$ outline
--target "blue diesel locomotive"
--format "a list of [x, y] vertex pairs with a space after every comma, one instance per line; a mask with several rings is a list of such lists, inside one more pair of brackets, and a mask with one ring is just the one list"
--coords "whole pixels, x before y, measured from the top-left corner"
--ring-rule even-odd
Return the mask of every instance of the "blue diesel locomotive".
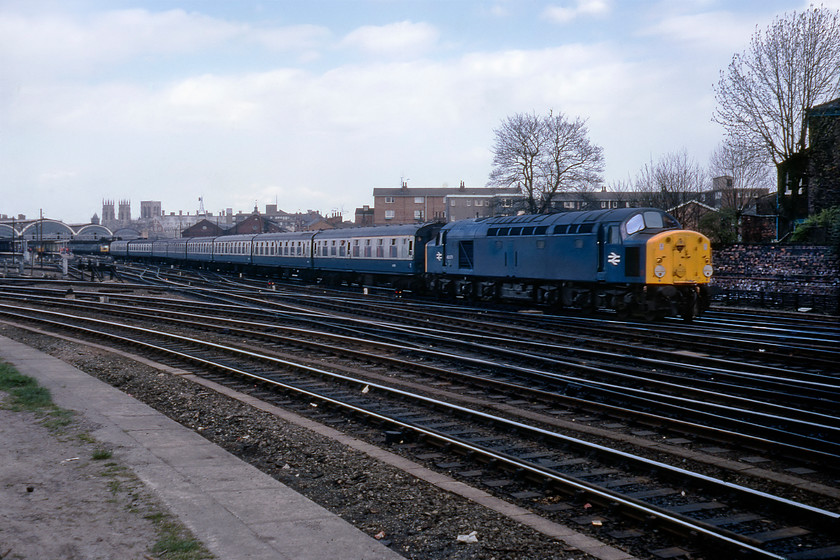
[[690, 320], [708, 307], [707, 286], [712, 275], [710, 240], [698, 232], [681, 229], [675, 218], [660, 210], [648, 208], [621, 209], [475, 219], [443, 224], [419, 224], [338, 229], [313, 232], [273, 233], [155, 241], [113, 241], [110, 254], [115, 257], [208, 265], [235, 270], [256, 269], [278, 277], [297, 276], [330, 284], [347, 283], [388, 285], [394, 288], [476, 300], [526, 298], [536, 304], [557, 307], [573, 307], [591, 310], [602, 308], [614, 309], [619, 315], [653, 318], [676, 314]]
[[538, 303], [588, 309], [611, 308], [621, 314], [652, 318], [676, 313], [687, 319], [695, 317], [708, 307], [707, 285], [712, 275], [710, 241], [700, 233], [681, 229], [674, 218], [659, 209], [627, 208], [622, 209], [492, 218], [454, 222], [442, 227], [435, 240], [427, 245], [427, 272], [432, 291], [474, 298], [498, 298], [504, 290], [521, 292]]

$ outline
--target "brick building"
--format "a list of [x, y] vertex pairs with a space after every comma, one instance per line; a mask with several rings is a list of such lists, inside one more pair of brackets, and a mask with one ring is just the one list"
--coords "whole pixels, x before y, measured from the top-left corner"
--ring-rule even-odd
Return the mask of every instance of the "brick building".
[[207, 219], [204, 219], [188, 227], [181, 232], [181, 237], [195, 237], [216, 236], [223, 235], [225, 230], [216, 223]]
[[808, 214], [812, 215], [831, 207], [840, 205], [840, 97], [827, 103], [816, 106], [808, 110], [806, 117], [809, 135], [809, 142], [807, 172], [808, 178]]
[[435, 221], [445, 222], [458, 219], [494, 216], [498, 207], [512, 206], [512, 199], [522, 197], [519, 189], [495, 189], [482, 187], [468, 188], [462, 181], [459, 187], [417, 188], [409, 188], [405, 181], [400, 188], [374, 188], [374, 214], [373, 223], [377, 225], [392, 224], [402, 224]]

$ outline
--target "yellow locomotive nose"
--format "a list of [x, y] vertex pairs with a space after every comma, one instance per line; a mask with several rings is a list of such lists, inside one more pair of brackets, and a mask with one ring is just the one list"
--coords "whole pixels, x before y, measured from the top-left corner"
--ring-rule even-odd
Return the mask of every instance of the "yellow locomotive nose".
[[646, 282], [655, 285], [680, 284], [707, 284], [713, 273], [713, 269], [711, 261], [711, 248], [708, 238], [697, 232], [682, 230], [673, 230], [663, 232], [649, 239], [646, 248]]

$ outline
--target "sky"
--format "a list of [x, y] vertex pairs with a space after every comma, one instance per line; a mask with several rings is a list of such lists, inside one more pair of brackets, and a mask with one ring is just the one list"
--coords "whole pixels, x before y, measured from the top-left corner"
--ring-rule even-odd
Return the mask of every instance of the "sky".
[[[765, 29], [776, 16], [808, 8], [807, 0], [234, 0], [0, 0], [0, 214], [86, 223], [101, 212], [102, 200], [129, 200], [136, 219], [143, 200], [161, 200], [164, 212], [245, 211], [275, 203], [286, 212], [314, 210], [351, 219], [355, 208], [373, 204], [373, 188], [400, 186], [402, 180], [412, 187], [486, 186], [492, 166], [494, 129], [515, 113], [558, 114], [587, 120], [590, 141], [604, 148], [606, 185], [634, 178], [645, 164], [682, 150], [704, 167], [723, 138], [723, 129], [711, 120], [715, 107], [713, 87], [735, 54], [743, 52], [757, 29]], [[840, 0], [823, 0], [824, 7], [840, 8]]]

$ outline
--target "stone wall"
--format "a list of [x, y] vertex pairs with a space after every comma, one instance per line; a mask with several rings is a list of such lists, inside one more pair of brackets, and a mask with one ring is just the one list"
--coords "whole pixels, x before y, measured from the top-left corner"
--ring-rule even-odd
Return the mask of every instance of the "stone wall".
[[[837, 313], [840, 302], [840, 258], [836, 249], [829, 246], [797, 245], [741, 245], [724, 246], [713, 253], [713, 262], [715, 273], [712, 282], [715, 292], [750, 293], [760, 295], [759, 299], [799, 302], [807, 302], [808, 307], [817, 307], [820, 312]], [[790, 294], [798, 297], [773, 298], [777, 294]]]

